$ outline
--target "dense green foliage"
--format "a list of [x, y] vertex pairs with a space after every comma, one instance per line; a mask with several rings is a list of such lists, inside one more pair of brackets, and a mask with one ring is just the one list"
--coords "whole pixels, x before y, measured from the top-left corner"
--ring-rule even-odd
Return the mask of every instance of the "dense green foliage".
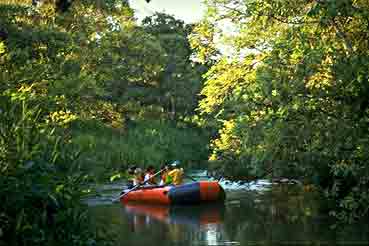
[[368, 215], [369, 203], [369, 172], [367, 147], [369, 143], [368, 125], [369, 121], [369, 84], [367, 71], [369, 63], [368, 42], [369, 11], [367, 1], [353, 0], [331, 1], [291, 1], [257, 0], [253, 1], [219, 0], [207, 0], [208, 10], [206, 19], [196, 27], [191, 39], [193, 47], [198, 51], [198, 56], [203, 62], [214, 63], [214, 55], [218, 49], [223, 50], [224, 56], [216, 58], [216, 63], [206, 74], [207, 81], [202, 91], [203, 98], [199, 105], [201, 113], [211, 122], [218, 125], [219, 134], [212, 142], [212, 152], [211, 159], [224, 161], [232, 165], [239, 166], [251, 175], [260, 175], [271, 168], [274, 176], [300, 177], [312, 181], [326, 189], [328, 195], [335, 203], [336, 210], [332, 212], [338, 218], [349, 222]]
[[[74, 1], [64, 9], [60, 4], [66, 1], [32, 1], [18, 1], [0, 2], [0, 196], [2, 203], [0, 207], [0, 245], [91, 245], [95, 243], [97, 239], [94, 233], [89, 232], [85, 210], [81, 202], [85, 185], [92, 180], [104, 179], [117, 172], [123, 171], [130, 163], [145, 166], [151, 164], [158, 166], [179, 157], [185, 163], [198, 163], [207, 158], [208, 134], [194, 123], [193, 109], [197, 106], [197, 94], [201, 88], [204, 66], [190, 61], [191, 48], [187, 40], [190, 27], [170, 16], [156, 15], [164, 18], [163, 23], [137, 25], [127, 1], [96, 1], [92, 0]], [[176, 23], [181, 23], [175, 31], [166, 33]], [[164, 19], [171, 19], [174, 23], [167, 23]], [[171, 55], [178, 51], [174, 59]]]
[[190, 60], [192, 52], [189, 41], [187, 37], [192, 30], [192, 25], [185, 25], [183, 21], [177, 20], [173, 17], [165, 14], [158, 13], [150, 17], [146, 17], [142, 22], [145, 30], [156, 37], [165, 52], [166, 62], [163, 70], [159, 75], [159, 79], [160, 83], [158, 87], [158, 95], [164, 95], [159, 97], [159, 102], [166, 111], [171, 113], [173, 119], [178, 114], [192, 115], [195, 108], [196, 108], [198, 99], [196, 95], [200, 92], [202, 85], [199, 81], [202, 81], [201, 76], [207, 70], [206, 66], [194, 62]]
[[331, 1], [207, 0], [208, 11], [206, 18], [197, 25], [188, 25], [168, 15], [158, 13], [143, 20], [142, 25], [137, 25], [134, 14], [127, 1], [110, 0], [56, 1], [24, 1], [4, 1], [0, 3], [0, 187], [0, 242], [27, 245], [63, 244], [86, 245], [94, 243], [95, 237], [84, 225], [87, 219], [80, 201], [87, 180], [104, 179], [122, 171], [130, 164], [159, 166], [174, 159], [180, 159], [186, 164], [199, 164], [208, 158], [240, 176], [261, 176], [272, 171], [272, 176], [300, 177], [325, 189], [334, 206], [332, 213], [339, 219], [350, 222], [368, 215], [369, 203], [368, 130], [369, 116], [368, 45], [369, 7], [366, 1], [356, 0]]
[[195, 127], [190, 128], [187, 124], [180, 126], [168, 121], [160, 121], [156, 119], [150, 119], [146, 118], [139, 121], [122, 132], [118, 129], [109, 127], [101, 123], [91, 122], [78, 122], [75, 127], [76, 136], [72, 139], [75, 145], [82, 147], [81, 157], [79, 160], [82, 168], [96, 177], [100, 180], [106, 180], [110, 177], [115, 178], [120, 177], [125, 174], [127, 166], [134, 164], [142, 167], [146, 167], [152, 165], [157, 168], [176, 159], [183, 160], [186, 166], [198, 166], [205, 164], [209, 153], [207, 146], [209, 137], [204, 131]]
[[83, 193], [81, 189], [86, 182], [88, 177], [83, 174], [75, 161], [78, 156], [78, 152], [72, 153], [62, 147], [70, 141], [66, 135], [61, 133], [64, 129], [59, 127], [60, 123], [63, 127], [73, 117], [57, 117], [54, 112], [51, 116], [48, 110], [43, 105], [54, 106], [58, 108], [57, 101], [48, 101], [38, 98], [31, 88], [22, 88], [16, 91], [8, 90], [4, 92], [0, 99], [0, 147], [0, 194], [1, 202], [0, 209], [1, 213], [0, 218], [1, 223], [0, 230], [0, 245], [3, 245], [3, 240], [9, 244], [16, 245], [32, 245], [36, 243], [40, 245], [46, 245], [64, 243], [71, 243], [75, 245], [87, 242], [92, 234], [87, 231], [85, 227], [87, 220], [86, 214], [79, 205]]

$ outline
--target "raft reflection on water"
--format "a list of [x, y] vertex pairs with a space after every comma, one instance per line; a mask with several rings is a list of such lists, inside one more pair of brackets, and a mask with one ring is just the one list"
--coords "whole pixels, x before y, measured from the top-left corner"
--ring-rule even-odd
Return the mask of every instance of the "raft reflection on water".
[[134, 230], [138, 229], [139, 231], [143, 227], [150, 226], [158, 222], [169, 225], [177, 224], [194, 227], [200, 227], [212, 225], [218, 225], [223, 224], [224, 218], [225, 206], [222, 204], [211, 204], [192, 206], [163, 206], [157, 205], [135, 204], [125, 204], [124, 210], [130, 223], [132, 224]]

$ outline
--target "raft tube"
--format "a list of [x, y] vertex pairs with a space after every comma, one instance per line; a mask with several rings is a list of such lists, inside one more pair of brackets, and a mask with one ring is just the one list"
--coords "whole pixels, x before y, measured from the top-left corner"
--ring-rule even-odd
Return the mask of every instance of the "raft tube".
[[202, 181], [193, 183], [176, 186], [166, 186], [144, 187], [137, 190], [132, 191], [121, 197], [121, 203], [138, 202], [154, 204], [173, 205], [190, 205], [195, 204], [208, 203], [223, 202], [225, 199], [225, 193], [223, 189], [218, 182], [206, 181]]

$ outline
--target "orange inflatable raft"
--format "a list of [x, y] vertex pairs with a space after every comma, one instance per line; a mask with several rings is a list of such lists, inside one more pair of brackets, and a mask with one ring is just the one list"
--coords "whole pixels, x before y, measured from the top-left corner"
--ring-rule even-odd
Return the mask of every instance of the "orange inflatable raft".
[[130, 202], [138, 202], [155, 204], [172, 205], [176, 205], [197, 204], [206, 203], [223, 202], [225, 199], [225, 193], [223, 189], [218, 182], [206, 181], [202, 181], [193, 183], [176, 186], [164, 186], [144, 187], [130, 192], [120, 198], [120, 201], [124, 204]]

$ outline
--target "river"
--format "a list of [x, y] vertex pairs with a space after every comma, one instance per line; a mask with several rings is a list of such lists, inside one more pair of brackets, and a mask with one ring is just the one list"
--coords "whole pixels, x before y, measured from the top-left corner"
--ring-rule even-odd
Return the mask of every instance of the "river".
[[[106, 184], [98, 187], [99, 195], [86, 199], [92, 219], [92, 225], [99, 235], [113, 239], [115, 245], [129, 246], [170, 245], [272, 245], [280, 244], [299, 245], [369, 245], [369, 223], [361, 223], [354, 225], [339, 226], [333, 229], [332, 225], [333, 221], [328, 217], [319, 194], [295, 183], [273, 184], [267, 180], [259, 180], [251, 183], [233, 182], [222, 180], [221, 184], [226, 192], [227, 198], [224, 205], [213, 205], [176, 207], [152, 206], [147, 204], [135, 205], [123, 205], [110, 201], [118, 195], [123, 183]], [[201, 171], [192, 172], [192, 176], [199, 180], [210, 179]]]

